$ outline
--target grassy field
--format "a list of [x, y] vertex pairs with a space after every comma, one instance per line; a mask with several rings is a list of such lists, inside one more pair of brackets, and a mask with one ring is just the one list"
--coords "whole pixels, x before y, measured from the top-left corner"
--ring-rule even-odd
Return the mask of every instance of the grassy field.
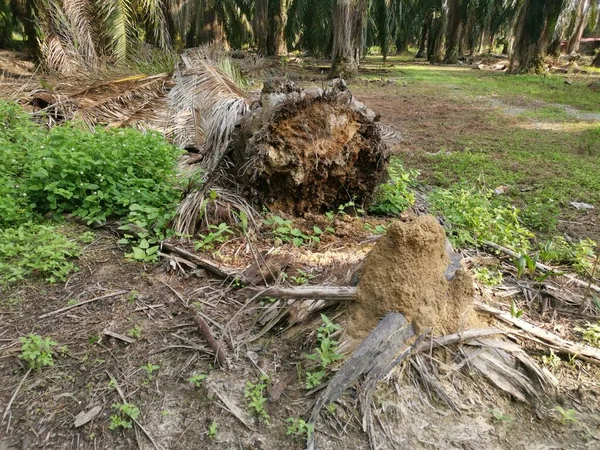
[[[397, 83], [391, 88], [398, 99], [411, 102], [404, 114], [414, 117], [413, 121], [393, 124], [406, 133], [408, 142], [400, 152], [399, 159], [406, 167], [420, 169], [419, 180], [423, 185], [451, 189], [474, 186], [483, 190], [506, 186], [505, 192], [493, 198], [494, 203], [519, 206], [521, 219], [526, 226], [545, 237], [561, 232], [567, 232], [574, 237], [600, 239], [600, 228], [595, 213], [575, 210], [569, 202], [585, 202], [600, 208], [600, 89], [594, 88], [600, 81], [597, 75], [569, 77], [572, 84], [565, 84], [565, 76], [512, 76], [499, 72], [390, 61], [386, 66], [369, 59], [365, 68], [364, 81], [392, 80]], [[436, 146], [422, 138], [428, 128], [433, 128]], [[445, 114], [444, 109], [452, 110], [442, 122], [427, 122]], [[452, 123], [461, 123], [459, 134]], [[369, 106], [377, 110], [379, 105], [368, 102]], [[384, 100], [391, 104], [395, 100], [391, 97]], [[432, 110], [431, 105], [434, 101], [438, 103]], [[382, 114], [382, 120], [387, 121], [386, 114]]]

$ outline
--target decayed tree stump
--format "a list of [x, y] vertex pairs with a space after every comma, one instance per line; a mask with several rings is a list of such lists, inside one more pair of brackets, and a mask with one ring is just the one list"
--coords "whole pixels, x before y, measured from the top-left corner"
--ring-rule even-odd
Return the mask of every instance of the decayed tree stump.
[[288, 81], [278, 79], [266, 82], [260, 99], [241, 120], [239, 126], [234, 130], [229, 154], [234, 166], [228, 170], [243, 187], [245, 196], [271, 208], [295, 214], [326, 211], [353, 200], [360, 204], [368, 204], [377, 185], [385, 181], [388, 158], [387, 147], [382, 139], [377, 116], [354, 98], [342, 80], [337, 80], [325, 90], [304, 91]]

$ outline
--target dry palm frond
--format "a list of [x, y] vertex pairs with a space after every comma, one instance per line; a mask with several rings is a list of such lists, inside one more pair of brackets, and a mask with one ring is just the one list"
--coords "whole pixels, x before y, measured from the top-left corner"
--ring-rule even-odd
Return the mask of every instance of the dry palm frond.
[[[83, 89], [78, 85], [75, 90], [56, 93], [44, 90], [37, 90], [30, 93], [29, 103], [40, 107], [40, 111], [35, 112], [33, 116], [46, 121], [49, 126], [72, 119], [79, 119], [91, 127], [100, 124], [108, 124], [112, 126], [122, 126], [134, 122], [139, 126], [146, 122], [145, 128], [151, 128], [166, 132], [167, 124], [164, 115], [159, 114], [166, 107], [159, 102], [165, 98], [165, 88], [169, 81], [169, 74], [160, 74], [152, 76], [140, 75], [106, 81], [92, 86], [87, 86]], [[155, 108], [151, 109], [152, 104]]]
[[206, 229], [210, 225], [217, 225], [222, 222], [233, 224], [245, 224], [249, 229], [258, 230], [259, 226], [257, 220], [260, 214], [244, 199], [235, 193], [219, 187], [205, 188], [189, 193], [179, 204], [172, 228], [177, 232], [186, 235], [192, 236], [203, 225]]
[[219, 67], [233, 67], [207, 58], [210, 53], [205, 47], [182, 55], [181, 62], [174, 76], [176, 84], [169, 94], [169, 102], [173, 115], [172, 122], [173, 140], [178, 146], [198, 149], [203, 157], [201, 166], [208, 177], [215, 171], [226, 152], [234, 126], [247, 109], [244, 91]]

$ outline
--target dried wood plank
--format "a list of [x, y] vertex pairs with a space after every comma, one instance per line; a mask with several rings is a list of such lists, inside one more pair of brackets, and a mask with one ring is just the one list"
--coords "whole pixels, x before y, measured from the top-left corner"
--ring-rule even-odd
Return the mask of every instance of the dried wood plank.
[[596, 364], [600, 364], [600, 349], [596, 349], [592, 347], [575, 343], [564, 339], [552, 333], [518, 318], [513, 317], [508, 313], [491, 307], [487, 305], [476, 303], [475, 308], [479, 311], [487, 313], [528, 333], [535, 337], [547, 342], [560, 352], [575, 356], [586, 358], [587, 361], [592, 362]]
[[38, 319], [42, 319], [56, 315], [87, 304], [100, 300], [113, 297], [124, 294], [128, 292], [127, 290], [121, 290], [112, 293], [97, 297], [72, 305], [65, 307], [43, 315], [39, 316]]
[[[575, 284], [579, 286], [584, 288], [593, 290], [598, 293], [600, 293], [600, 286], [594, 284], [588, 281], [582, 280], [571, 274], [564, 274], [563, 276], [565, 277]], [[499, 251], [505, 254], [514, 258], [517, 258], [519, 255], [515, 252], [507, 248], [491, 242], [485, 240], [484, 244], [489, 247]], [[542, 263], [536, 262], [536, 268], [543, 272], [557, 272], [558, 270]]]
[[420, 353], [428, 351], [435, 348], [451, 345], [458, 343], [489, 336], [508, 333], [504, 330], [493, 328], [485, 328], [483, 329], [471, 329], [444, 336], [434, 337], [430, 340], [424, 342], [413, 350], [413, 353]]
[[247, 288], [250, 293], [259, 295], [255, 298], [265, 298], [267, 297], [289, 299], [306, 300], [318, 300], [345, 301], [356, 300], [358, 293], [358, 288], [351, 286], [338, 286], [316, 285], [308, 285], [304, 286], [299, 286], [290, 288], [275, 286], [266, 289], [262, 288]]
[[185, 259], [194, 264], [221, 278], [231, 280], [238, 279], [242, 284], [247, 284], [247, 280], [242, 273], [236, 270], [224, 267], [212, 261], [202, 258], [199, 256], [182, 248], [163, 242], [162, 244], [162, 248]]

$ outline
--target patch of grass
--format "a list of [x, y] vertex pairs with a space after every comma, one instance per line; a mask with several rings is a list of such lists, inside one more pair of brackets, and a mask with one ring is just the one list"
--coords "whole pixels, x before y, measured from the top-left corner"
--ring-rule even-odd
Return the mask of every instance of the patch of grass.
[[247, 381], [244, 393], [244, 397], [248, 400], [248, 407], [253, 410], [260, 420], [268, 424], [270, 417], [265, 409], [265, 405], [267, 401], [265, 395], [267, 387], [268, 377], [266, 376], [262, 376], [259, 383], [254, 383]]
[[545, 106], [523, 112], [524, 113], [519, 114], [519, 117], [542, 121], [555, 122], [562, 122], [575, 121], [576, 119], [572, 116], [567, 113], [564, 108], [559, 107], [550, 105], [551, 106]]
[[55, 226], [38, 224], [27, 222], [14, 227], [8, 227], [0, 230], [0, 286], [18, 281], [28, 276], [35, 275], [51, 283], [65, 279], [68, 274], [77, 268], [70, 259], [79, 255], [80, 249], [78, 245], [60, 233]]
[[534, 237], [533, 233], [521, 224], [517, 208], [495, 204], [491, 191], [473, 188], [459, 187], [451, 190], [439, 189], [431, 193], [429, 198], [433, 211], [444, 216], [446, 228], [449, 238], [455, 246], [460, 247], [477, 245], [489, 241], [512, 249], [516, 251], [526, 251], [530, 246], [530, 240]]
[[53, 348], [59, 344], [48, 337], [43, 337], [36, 334], [30, 334], [29, 336], [19, 338], [22, 344], [21, 351], [19, 358], [26, 362], [30, 368], [38, 371], [45, 367], [54, 365], [54, 361], [53, 357], [54, 353]]
[[[166, 226], [174, 215], [176, 204], [180, 197], [176, 175], [176, 160], [180, 152], [157, 133], [141, 132], [131, 129], [109, 129], [99, 128], [92, 132], [72, 124], [55, 127], [49, 130], [32, 122], [26, 112], [16, 104], [1, 101], [0, 106], [0, 222], [2, 248], [0, 254], [0, 284], [17, 281], [33, 273], [52, 281], [63, 279], [75, 266], [68, 260], [78, 254], [78, 246], [61, 235], [42, 219], [50, 217], [59, 222], [65, 213], [99, 226], [110, 219], [120, 220], [125, 230], [146, 230], [141, 232], [130, 231], [120, 243], [133, 245], [132, 258], [144, 261], [157, 260], [158, 240], [172, 234]], [[94, 239], [93, 233], [87, 233], [78, 240], [83, 244]]]
[[[483, 96], [488, 97], [492, 96], [519, 99], [524, 96], [534, 100], [541, 100], [551, 103], [560, 103], [591, 111], [600, 111], [600, 92], [595, 92], [587, 86], [587, 79], [571, 79], [572, 85], [564, 84], [565, 76], [548, 74], [544, 75], [508, 75], [502, 72], [484, 71], [476, 71], [469, 67], [441, 66], [432, 66], [428, 64], [409, 64], [401, 63], [391, 67], [380, 67], [386, 69], [385, 77], [400, 82], [405, 82], [410, 85], [439, 87], [443, 89], [449, 87], [459, 91], [461, 96], [476, 97]], [[382, 77], [379, 73], [371, 75], [367, 72], [362, 78]]]

